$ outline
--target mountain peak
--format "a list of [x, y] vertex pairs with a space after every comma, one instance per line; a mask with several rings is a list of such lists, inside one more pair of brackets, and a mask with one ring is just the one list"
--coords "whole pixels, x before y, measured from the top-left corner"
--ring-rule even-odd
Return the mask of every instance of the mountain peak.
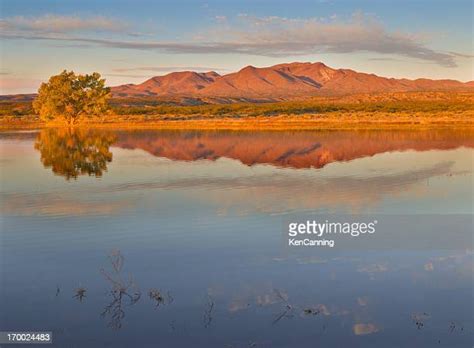
[[204, 73], [203, 74], [207, 76], [219, 77], [221, 75], [214, 71], [209, 71]]
[[240, 70], [238, 71], [240, 72], [251, 71], [255, 71], [257, 68], [256, 67], [251, 65], [248, 65], [246, 66]]
[[420, 79], [414, 80], [387, 78], [348, 69], [334, 69], [321, 62], [291, 62], [260, 68], [250, 65], [246, 66], [237, 72], [224, 75], [220, 75], [214, 71], [204, 72], [184, 71], [172, 72], [163, 76], [156, 76], [140, 84], [135, 85], [131, 84], [113, 87], [112, 91], [115, 96], [171, 96], [176, 95], [200, 98], [244, 98], [254, 100], [277, 100], [320, 95], [335, 95], [361, 93], [394, 92], [465, 89], [473, 89], [473, 82], [467, 83], [451, 80], [438, 80]]

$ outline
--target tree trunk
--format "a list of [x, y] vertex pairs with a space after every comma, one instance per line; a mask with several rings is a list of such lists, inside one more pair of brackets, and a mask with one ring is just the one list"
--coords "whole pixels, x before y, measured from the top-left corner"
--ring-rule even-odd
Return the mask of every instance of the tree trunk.
[[78, 118], [78, 117], [71, 116], [69, 120], [69, 126], [72, 127], [75, 125]]

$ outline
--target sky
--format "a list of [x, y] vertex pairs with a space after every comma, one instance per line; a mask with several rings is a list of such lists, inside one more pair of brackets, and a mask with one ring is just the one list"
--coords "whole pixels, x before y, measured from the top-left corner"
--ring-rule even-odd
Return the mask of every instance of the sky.
[[322, 62], [333, 68], [346, 68], [388, 77], [473, 80], [473, 0], [368, 1], [308, 0], [282, 0], [160, 1], [122, 0], [106, 1], [0, 0], [0, 94], [32, 93], [37, 90], [41, 82], [65, 69], [81, 73], [100, 72], [110, 86], [128, 83], [140, 83], [153, 76], [184, 70], [205, 71], [213, 70], [221, 74], [237, 71], [248, 65], [263, 67], [286, 62]]

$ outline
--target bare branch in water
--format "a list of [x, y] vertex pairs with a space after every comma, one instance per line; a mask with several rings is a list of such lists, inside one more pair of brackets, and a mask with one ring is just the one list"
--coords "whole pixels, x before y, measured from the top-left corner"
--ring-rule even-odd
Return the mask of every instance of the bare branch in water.
[[119, 250], [114, 250], [108, 257], [112, 267], [111, 273], [102, 268], [100, 272], [109, 283], [111, 283], [112, 287], [109, 293], [112, 299], [110, 303], [106, 306], [101, 314], [104, 317], [109, 316], [110, 318], [108, 326], [114, 329], [120, 329], [122, 326], [122, 320], [125, 316], [124, 305], [132, 305], [138, 302], [141, 297], [141, 292], [133, 280], [132, 276], [130, 274], [127, 280], [124, 280], [122, 273], [122, 269], [124, 264], [124, 258]]
[[208, 297], [204, 314], [203, 319], [204, 323], [204, 327], [207, 328], [210, 326], [213, 319], [213, 311], [215, 304], [211, 296], [208, 296]]
[[278, 289], [274, 289], [273, 291], [278, 299], [282, 302], [286, 304], [284, 308], [275, 318], [272, 322], [272, 325], [274, 325], [284, 318], [290, 318], [294, 317], [293, 312], [295, 308], [292, 304], [289, 303], [289, 299], [287, 294], [282, 292]]
[[281, 319], [286, 318], [291, 318], [295, 315], [291, 314], [294, 308], [290, 305], [287, 305], [283, 311], [278, 315], [276, 317], [272, 322], [273, 325], [279, 322]]
[[82, 287], [80, 287], [75, 290], [75, 296], [74, 294], [73, 298], [77, 298], [81, 303], [86, 296], [86, 289]]
[[162, 293], [159, 289], [150, 289], [148, 293], [150, 299], [154, 301], [157, 308], [161, 305], [165, 305], [170, 304], [174, 301], [174, 299], [169, 291], [166, 294], [166, 295]]
[[430, 317], [430, 315], [425, 312], [424, 313], [414, 314], [412, 316], [412, 320], [417, 328], [419, 330], [423, 328], [425, 324], [425, 320], [429, 319]]

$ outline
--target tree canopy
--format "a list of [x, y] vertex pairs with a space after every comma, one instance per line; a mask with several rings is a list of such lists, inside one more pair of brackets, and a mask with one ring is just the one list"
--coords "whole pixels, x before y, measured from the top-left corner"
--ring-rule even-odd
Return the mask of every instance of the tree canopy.
[[110, 88], [105, 87], [105, 79], [101, 78], [100, 74], [95, 72], [90, 75], [77, 75], [72, 71], [65, 70], [58, 75], [52, 76], [47, 83], [42, 83], [38, 91], [38, 95], [33, 104], [34, 110], [39, 114], [41, 119], [45, 121], [53, 121], [61, 120], [70, 125], [74, 125], [82, 118], [102, 115], [108, 111], [109, 107], [107, 100], [110, 98]]

